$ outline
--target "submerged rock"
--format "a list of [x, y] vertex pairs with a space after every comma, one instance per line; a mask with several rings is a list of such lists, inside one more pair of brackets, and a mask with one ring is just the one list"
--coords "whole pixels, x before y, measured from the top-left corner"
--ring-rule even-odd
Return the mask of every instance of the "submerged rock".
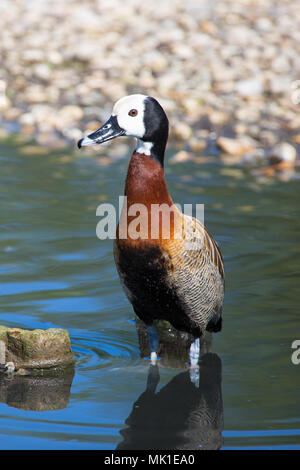
[[52, 328], [45, 330], [39, 329], [29, 330], [25, 330], [18, 328], [9, 328], [4, 326], [0, 326], [0, 360], [2, 364], [10, 362], [14, 363], [16, 369], [41, 369], [58, 368], [74, 365], [74, 357], [71, 349], [70, 338], [68, 332], [62, 329]]

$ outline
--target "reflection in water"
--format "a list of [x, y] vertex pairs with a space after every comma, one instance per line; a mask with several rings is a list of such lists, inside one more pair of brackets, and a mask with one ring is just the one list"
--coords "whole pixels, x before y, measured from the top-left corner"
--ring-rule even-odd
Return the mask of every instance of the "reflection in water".
[[182, 372], [175, 377], [156, 394], [155, 391], [160, 379], [158, 366], [150, 366], [146, 389], [135, 403], [132, 411], [126, 422], [128, 428], [122, 430], [123, 441], [118, 445], [117, 450], [135, 450], [139, 449], [148, 450], [152, 449], [176, 450], [218, 449], [222, 446], [223, 412], [221, 381], [222, 370], [221, 361], [217, 354], [209, 353], [202, 357], [200, 364], [200, 382], [198, 388], [192, 383], [189, 371]]
[[2, 374], [0, 376], [0, 402], [22, 410], [29, 410], [38, 411], [62, 409], [66, 407], [69, 401], [71, 387], [74, 375], [74, 368], [68, 368], [59, 375], [33, 376], [21, 376], [17, 375], [9, 376]]

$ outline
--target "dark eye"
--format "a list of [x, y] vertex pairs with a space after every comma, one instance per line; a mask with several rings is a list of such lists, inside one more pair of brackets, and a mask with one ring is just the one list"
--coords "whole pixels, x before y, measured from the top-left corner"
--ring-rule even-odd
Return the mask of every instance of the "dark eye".
[[131, 109], [128, 114], [132, 117], [135, 117], [138, 113], [139, 112], [135, 109]]

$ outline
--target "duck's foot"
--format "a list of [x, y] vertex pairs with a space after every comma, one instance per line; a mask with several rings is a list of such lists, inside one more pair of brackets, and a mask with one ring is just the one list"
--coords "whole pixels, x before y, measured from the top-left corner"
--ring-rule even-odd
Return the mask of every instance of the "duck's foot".
[[148, 341], [150, 352], [150, 360], [152, 365], [156, 365], [158, 359], [157, 354], [159, 342], [159, 337], [158, 330], [155, 322], [151, 325], [147, 325]]

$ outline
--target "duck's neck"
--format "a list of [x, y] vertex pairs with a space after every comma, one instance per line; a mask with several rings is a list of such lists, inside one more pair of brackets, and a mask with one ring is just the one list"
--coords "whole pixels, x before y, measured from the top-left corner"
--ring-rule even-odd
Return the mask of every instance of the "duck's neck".
[[[147, 146], [145, 142], [143, 147], [139, 146], [132, 155], [129, 165], [126, 181], [125, 190], [125, 196], [127, 196], [128, 205], [139, 203], [149, 206], [152, 204], [161, 204], [165, 203], [171, 206], [173, 203], [168, 191], [163, 167], [159, 161], [153, 155], [152, 151], [153, 147]], [[142, 148], [144, 148], [144, 153], [141, 153]]]
[[167, 136], [166, 135], [166, 139], [158, 140], [153, 142], [149, 141], [146, 141], [138, 139], [137, 144], [135, 151], [135, 152], [140, 154], [143, 155], [150, 156], [150, 157], [158, 162], [163, 169], [164, 165], [164, 157], [167, 138]]

